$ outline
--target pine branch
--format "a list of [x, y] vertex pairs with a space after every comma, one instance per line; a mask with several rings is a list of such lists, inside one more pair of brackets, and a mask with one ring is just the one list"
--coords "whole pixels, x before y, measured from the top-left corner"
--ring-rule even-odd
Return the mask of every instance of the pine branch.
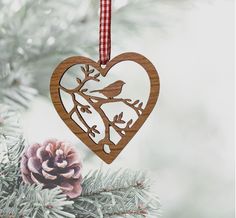
[[138, 172], [132, 172], [128, 170], [124, 171], [118, 171], [111, 173], [110, 172], [104, 173], [100, 171], [96, 171], [92, 173], [87, 175], [84, 179], [82, 186], [83, 186], [83, 191], [82, 196], [75, 200], [74, 206], [74, 210], [77, 218], [90, 218], [94, 217], [98, 218], [113, 217], [117, 216], [124, 217], [146, 217], [157, 216], [159, 212], [160, 205], [158, 199], [154, 196], [151, 195], [150, 189], [149, 182], [144, 173]]
[[74, 218], [75, 216], [71, 213], [65, 211], [66, 208], [69, 212], [72, 207], [73, 201], [67, 200], [66, 196], [63, 194], [59, 188], [55, 188], [50, 190], [48, 189], [44, 189], [40, 186], [30, 186], [21, 184], [18, 189], [17, 189], [11, 194], [4, 198], [4, 190], [0, 188], [0, 218], [4, 217], [8, 218], [11, 216], [15, 218], [27, 217], [34, 218]]
[[21, 184], [13, 192], [9, 193], [6, 192], [2, 185], [0, 185], [0, 217], [5, 217], [9, 218], [10, 214], [13, 217], [31, 217], [42, 218], [46, 217], [50, 218], [59, 217], [95, 218], [124, 217], [150, 217], [157, 217], [159, 214], [159, 209], [160, 205], [158, 199], [151, 193], [148, 181], [144, 173], [137, 172], [135, 173], [127, 170], [122, 172], [118, 171], [111, 173], [103, 173], [100, 171], [96, 171], [90, 174], [85, 177], [82, 185], [84, 189], [82, 195], [73, 201], [67, 199], [61, 192], [59, 188], [51, 189], [42, 189], [42, 186], [30, 186]]
[[29, 107], [29, 102], [31, 102], [34, 97], [38, 94], [38, 91], [32, 87], [33, 82], [32, 81], [32, 76], [23, 72], [19, 71], [15, 72], [12, 72], [0, 81], [0, 87], [1, 85], [0, 94], [0, 100], [14, 108], [21, 109], [25, 109]]
[[[18, 142], [21, 135], [21, 129], [19, 125], [19, 119], [18, 115], [15, 110], [5, 104], [0, 104], [0, 151], [6, 147], [7, 146], [14, 144]], [[0, 157], [1, 159], [2, 153], [2, 152], [1, 152]]]
[[17, 184], [19, 175], [19, 163], [22, 152], [24, 148], [24, 142], [18, 120], [18, 116], [16, 112], [8, 106], [0, 104], [0, 182], [1, 186], [7, 193], [12, 192]]
[[19, 167], [20, 159], [22, 152], [24, 148], [24, 141], [22, 137], [20, 137], [16, 143], [10, 145], [8, 144], [2, 152], [1, 151], [2, 156], [0, 159], [0, 181], [1, 187], [6, 193], [6, 198], [10, 192], [11, 194], [14, 190], [18, 185], [20, 173]]

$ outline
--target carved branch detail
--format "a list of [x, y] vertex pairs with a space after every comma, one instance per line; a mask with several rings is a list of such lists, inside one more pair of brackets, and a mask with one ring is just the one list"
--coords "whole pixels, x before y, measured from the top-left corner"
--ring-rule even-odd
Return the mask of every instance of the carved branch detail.
[[[84, 79], [76, 78], [78, 86], [73, 89], [68, 89], [60, 85], [60, 89], [67, 93], [71, 95], [73, 102], [74, 106], [69, 113], [70, 118], [75, 112], [82, 124], [85, 126], [87, 135], [93, 137], [100, 133], [97, 129], [97, 125], [89, 126], [86, 122], [82, 115], [84, 113], [91, 114], [92, 112], [91, 107], [96, 110], [101, 117], [103, 121], [105, 128], [105, 135], [103, 139], [98, 142], [98, 144], [103, 146], [106, 144], [110, 146], [116, 145], [111, 141], [110, 136], [110, 127], [112, 127], [121, 137], [125, 136], [126, 132], [130, 129], [133, 123], [133, 119], [125, 121], [123, 117], [123, 112], [114, 116], [111, 121], [101, 107], [105, 104], [120, 102], [126, 105], [130, 108], [136, 113], [138, 117], [142, 115], [143, 111], [143, 103], [138, 100], [134, 101], [130, 99], [126, 99], [117, 97], [122, 91], [123, 85], [126, 83], [120, 80], [113, 83], [102, 89], [89, 91], [88, 88], [84, 87], [87, 82], [90, 81], [100, 82], [99, 76], [102, 74], [98, 73], [94, 74], [95, 70], [90, 68], [89, 64], [84, 66], [80, 68], [84, 75]], [[84, 99], [89, 103], [84, 105], [76, 99], [76, 94]], [[99, 93], [106, 97], [104, 98], [89, 94], [92, 93]], [[120, 127], [121, 123], [125, 125], [124, 127]]]

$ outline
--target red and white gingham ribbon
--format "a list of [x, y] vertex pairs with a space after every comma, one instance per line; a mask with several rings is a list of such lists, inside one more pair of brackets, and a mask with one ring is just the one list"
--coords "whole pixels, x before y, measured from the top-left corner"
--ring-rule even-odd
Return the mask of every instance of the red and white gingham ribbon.
[[100, 64], [105, 66], [110, 59], [111, 47], [111, 0], [100, 0], [100, 23], [99, 42], [99, 50]]

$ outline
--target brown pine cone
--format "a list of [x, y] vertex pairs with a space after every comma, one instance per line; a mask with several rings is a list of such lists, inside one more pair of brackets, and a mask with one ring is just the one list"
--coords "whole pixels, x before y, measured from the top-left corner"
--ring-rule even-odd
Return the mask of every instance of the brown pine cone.
[[23, 181], [28, 184], [43, 184], [45, 188], [53, 188], [58, 186], [67, 196], [71, 198], [75, 198], [80, 195], [82, 190], [81, 183], [82, 176], [81, 175], [81, 169], [82, 165], [79, 157], [74, 147], [67, 143], [52, 139], [45, 142], [43, 145], [39, 144], [34, 144], [28, 147], [23, 154], [20, 167]]

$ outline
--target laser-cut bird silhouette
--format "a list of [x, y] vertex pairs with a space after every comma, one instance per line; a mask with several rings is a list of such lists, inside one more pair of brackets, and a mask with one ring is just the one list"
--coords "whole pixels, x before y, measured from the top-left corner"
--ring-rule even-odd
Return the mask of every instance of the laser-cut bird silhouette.
[[122, 88], [125, 83], [124, 81], [118, 80], [104, 88], [99, 90], [94, 90], [89, 93], [93, 93], [97, 92], [102, 94], [108, 98], [110, 99], [117, 96], [121, 93], [122, 89]]

